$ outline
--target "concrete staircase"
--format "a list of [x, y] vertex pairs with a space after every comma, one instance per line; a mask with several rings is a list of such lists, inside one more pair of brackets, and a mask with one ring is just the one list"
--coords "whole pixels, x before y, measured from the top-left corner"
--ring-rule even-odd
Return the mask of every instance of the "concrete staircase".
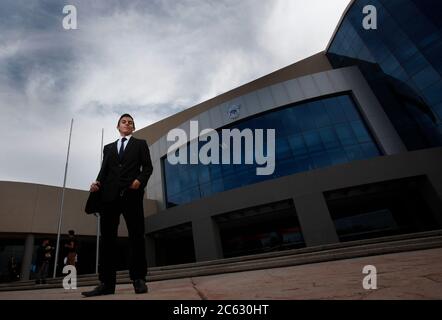
[[[172, 279], [205, 276], [217, 274], [266, 269], [316, 263], [361, 257], [427, 249], [438, 248], [442, 247], [442, 230], [369, 239], [298, 249], [265, 253], [225, 259], [169, 266], [149, 268], [147, 277], [149, 282]], [[48, 279], [46, 284], [36, 285], [34, 281], [22, 281], [0, 284], [0, 291], [30, 290], [62, 287], [62, 277]], [[94, 274], [79, 275], [77, 279], [77, 287], [98, 285], [98, 277]], [[128, 271], [118, 271], [117, 276], [117, 284], [131, 283]]]

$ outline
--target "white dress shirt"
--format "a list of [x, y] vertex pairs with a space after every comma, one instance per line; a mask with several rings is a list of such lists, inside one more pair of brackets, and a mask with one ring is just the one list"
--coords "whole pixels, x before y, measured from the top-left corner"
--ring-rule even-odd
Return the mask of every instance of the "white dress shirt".
[[[129, 141], [132, 136], [133, 135], [128, 135], [130, 136], [125, 136], [126, 140], [127, 139], [124, 143], [123, 148], [124, 151]], [[119, 152], [121, 145], [123, 136], [119, 138], [117, 142], [117, 153]]]

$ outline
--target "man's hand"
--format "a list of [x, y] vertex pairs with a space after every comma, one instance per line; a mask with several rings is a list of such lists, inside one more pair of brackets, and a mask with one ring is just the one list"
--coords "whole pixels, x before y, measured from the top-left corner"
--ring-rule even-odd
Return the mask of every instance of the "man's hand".
[[139, 188], [141, 184], [141, 182], [139, 180], [135, 179], [132, 183], [130, 187], [129, 188], [129, 189], [133, 189], [135, 190], [139, 189]]
[[92, 183], [90, 187], [90, 192], [95, 192], [99, 191], [100, 183], [99, 181], [96, 181]]

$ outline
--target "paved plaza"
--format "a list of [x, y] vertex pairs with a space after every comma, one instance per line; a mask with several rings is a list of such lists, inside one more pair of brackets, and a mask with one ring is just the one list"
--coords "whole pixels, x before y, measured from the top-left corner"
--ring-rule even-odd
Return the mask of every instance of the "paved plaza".
[[[88, 300], [92, 299], [111, 300], [182, 300], [265, 299], [282, 299], [286, 300], [305, 299], [442, 299], [442, 248], [398, 253], [287, 267], [180, 279], [148, 282], [149, 291], [147, 294], [135, 295], [131, 284], [117, 285], [116, 295], [112, 295], [90, 298], [83, 298], [80, 292], [92, 289], [94, 287], [80, 287], [76, 290], [52, 289], [0, 292], [0, 299], [14, 299], [73, 300], [77, 299]], [[365, 290], [362, 285], [363, 279], [368, 275], [361, 273], [365, 265], [372, 265], [376, 267], [377, 273], [377, 290]]]

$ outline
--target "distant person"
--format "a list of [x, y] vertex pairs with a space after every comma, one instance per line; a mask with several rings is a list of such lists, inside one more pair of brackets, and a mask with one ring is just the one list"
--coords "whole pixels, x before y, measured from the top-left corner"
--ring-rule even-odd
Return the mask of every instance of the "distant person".
[[18, 270], [18, 267], [16, 259], [14, 256], [11, 256], [8, 263], [8, 269], [11, 281], [16, 281], [20, 279], [20, 274]]
[[46, 283], [46, 279], [48, 275], [49, 265], [51, 261], [54, 248], [50, 245], [50, 243], [49, 239], [44, 239], [41, 244], [37, 251], [37, 257], [36, 261], [37, 269], [36, 284], [44, 284]]
[[68, 239], [64, 245], [65, 251], [66, 253], [65, 257], [64, 262], [65, 265], [69, 265], [76, 266], [78, 259], [77, 254], [78, 256], [78, 242], [75, 236], [75, 231], [73, 230], [69, 230], [68, 233]]
[[116, 282], [116, 257], [115, 253], [117, 245], [116, 241], [120, 215], [123, 214], [128, 230], [131, 253], [130, 268], [130, 276], [136, 294], [145, 293], [149, 290], [146, 285], [147, 265], [145, 251], [145, 236], [143, 203], [144, 189], [153, 170], [148, 144], [145, 140], [135, 138], [131, 135], [135, 129], [134, 119], [128, 114], [123, 114], [118, 121], [117, 126], [120, 136], [118, 140], [105, 146], [103, 152], [103, 162], [96, 181], [91, 184], [90, 192], [101, 192], [101, 205], [102, 209], [100, 213], [101, 219], [100, 223], [102, 244], [100, 249], [99, 279], [102, 283], [91, 291], [81, 293], [87, 297], [114, 294]]

